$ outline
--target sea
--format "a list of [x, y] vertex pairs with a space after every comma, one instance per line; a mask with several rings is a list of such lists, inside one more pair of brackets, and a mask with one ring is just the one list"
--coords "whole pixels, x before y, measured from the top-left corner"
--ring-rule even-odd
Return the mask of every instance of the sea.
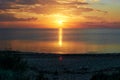
[[45, 28], [0, 28], [0, 50], [9, 50], [22, 51], [33, 52], [46, 53], [50, 53], [67, 54], [72, 54], [72, 53], [76, 54], [95, 53], [95, 54], [100, 53], [119, 53], [120, 51], [120, 29], [118, 28], [82, 28], [84, 29], [78, 28], [69, 28], [63, 29], [61, 27], [61, 32], [59, 28], [57, 29], [47, 28], [43, 29]]

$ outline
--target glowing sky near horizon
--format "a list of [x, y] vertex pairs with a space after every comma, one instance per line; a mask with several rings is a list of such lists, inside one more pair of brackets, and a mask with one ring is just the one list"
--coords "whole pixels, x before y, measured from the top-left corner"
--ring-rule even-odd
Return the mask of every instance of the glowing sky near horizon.
[[102, 27], [113, 28], [119, 28], [120, 26], [120, 9], [119, 11], [120, 4], [119, 6], [120, 0], [0, 0], [0, 29], [1, 27], [3, 28], [7, 27], [12, 28], [10, 27], [21, 28], [58, 28], [58, 24], [55, 21], [62, 20], [64, 24], [64, 28], [92, 28], [90, 27], [98, 28]]

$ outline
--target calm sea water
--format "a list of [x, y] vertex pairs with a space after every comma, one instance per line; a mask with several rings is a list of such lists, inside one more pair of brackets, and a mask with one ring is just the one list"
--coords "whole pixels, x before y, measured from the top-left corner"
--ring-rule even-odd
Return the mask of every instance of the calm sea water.
[[62, 29], [62, 35], [61, 33], [62, 39], [62, 46], [59, 45], [59, 38], [60, 34], [59, 33], [59, 29], [0, 29], [0, 48], [1, 50], [6, 49], [16, 50], [23, 51], [42, 52], [48, 53], [46, 52], [55, 53], [86, 53], [90, 52], [99, 53], [111, 53], [115, 52], [116, 53], [120, 52], [120, 29], [106, 29], [102, 28], [100, 29]]

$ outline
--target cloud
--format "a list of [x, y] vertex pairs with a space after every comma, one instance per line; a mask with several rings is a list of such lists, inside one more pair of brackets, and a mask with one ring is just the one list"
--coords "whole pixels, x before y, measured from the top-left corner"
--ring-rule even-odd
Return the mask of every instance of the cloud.
[[20, 9], [20, 7], [17, 7], [15, 4], [13, 7], [13, 4], [4, 4], [0, 3], [0, 10], [4, 10], [13, 9]]
[[101, 0], [99, 0], [79, 0], [77, 1], [88, 2], [86, 1], [97, 2]]
[[22, 11], [34, 13], [46, 15], [47, 13], [47, 15], [57, 13], [62, 13], [63, 14], [70, 13], [74, 12], [72, 11], [77, 8], [77, 5], [80, 5], [78, 6], [83, 5], [90, 5], [88, 3], [84, 2], [78, 2], [74, 1], [70, 2], [60, 2], [53, 0], [43, 0], [45, 1], [42, 0], [38, 1], [39, 2], [35, 5], [32, 5], [32, 7], [30, 6], [26, 6], [24, 5], [21, 7], [25, 6], [25, 8], [22, 8]]
[[[49, 5], [49, 9], [51, 5], [76, 5], [74, 4], [81, 5], [86, 5], [89, 3], [85, 2], [71, 1], [72, 2], [66, 1], [68, 2], [62, 2], [62, 3], [58, 0], [0, 0], [0, 5], [1, 3], [0, 8], [1, 6], [4, 10], [5, 7], [5, 9], [9, 9], [12, 8], [14, 5], [33, 5], [37, 4], [42, 5]], [[7, 6], [8, 7], [6, 7], [6, 6]], [[11, 6], [12, 6], [12, 7], [11, 7]]]
[[14, 14], [9, 14], [8, 13], [4, 14], [0, 14], [0, 22], [5, 22], [10, 21], [8, 22], [15, 21], [27, 21], [36, 20], [36, 18], [18, 18], [13, 15]]
[[27, 5], [40, 4], [55, 4], [59, 3], [55, 0], [0, 0], [0, 3], [7, 4], [16, 4]]
[[[0, 0], [0, 10], [6, 10], [6, 12], [10, 9], [12, 9], [13, 12], [16, 8], [18, 12], [20, 10], [22, 9], [23, 12], [29, 12], [41, 14], [49, 14], [54, 12], [55, 13], [57, 12], [68, 13], [70, 12], [71, 14], [74, 10], [76, 14], [79, 14], [80, 12], [84, 13], [82, 12], [88, 12], [93, 11], [93, 9], [88, 7], [89, 8], [85, 8], [81, 6], [86, 6], [91, 4], [87, 2], [84, 2], [87, 0], [65, 0], [67, 1], [61, 0]], [[95, 10], [100, 12], [102, 10]], [[35, 6], [38, 5], [40, 6]], [[67, 11], [69, 12], [66, 12]]]
[[37, 4], [39, 1], [37, 0], [17, 0], [16, 4], [29, 5]]
[[[106, 13], [108, 12], [104, 11], [92, 8], [93, 7], [90, 7], [92, 3], [89, 3], [89, 1], [83, 0], [0, 0], [0, 12], [2, 12], [0, 21], [18, 21], [22, 20], [20, 21], [35, 20], [32, 18], [23, 19], [25, 18], [20, 18], [22, 16], [23, 17], [25, 17], [29, 15], [29, 17], [32, 16], [38, 17], [40, 20], [41, 16], [42, 18], [47, 16], [48, 18], [50, 15], [59, 14], [57, 13], [68, 16], [69, 17], [74, 17], [78, 19], [79, 16], [80, 18], [82, 14], [85, 13], [89, 14], [89, 12], [96, 12], [94, 13], [99, 12]], [[13, 15], [9, 14], [6, 13], [13, 13], [20, 16], [19, 17], [19, 18], [17, 18]], [[94, 1], [96, 0], [91, 0]], [[33, 15], [30, 14], [35, 14]]]
[[101, 12], [107, 14], [108, 12], [109, 11], [98, 10], [94, 10], [97, 12]]
[[84, 18], [91, 20], [95, 20], [100, 21], [98, 20], [103, 21], [103, 17], [93, 16], [84, 16]]
[[101, 21], [103, 20], [96, 22], [98, 21], [94, 21], [90, 20], [91, 21], [81, 22], [76, 22], [66, 25], [69, 26], [71, 28], [89, 28], [87, 29], [91, 28], [89, 29], [96, 28], [114, 28], [112, 29], [116, 28], [120, 28], [120, 21], [118, 22], [113, 22], [103, 21], [105, 20]]
[[7, 4], [12, 4], [18, 1], [19, 0], [0, 0], [0, 3]]
[[86, 26], [92, 28], [90, 27], [97, 28], [120, 28], [120, 22], [108, 22], [102, 21], [104, 22], [87, 22], [83, 24], [86, 25]]
[[99, 0], [89, 0], [95, 2], [101, 1]]
[[83, 14], [84, 13], [95, 11], [95, 9], [87, 7], [81, 7], [77, 8], [73, 8], [71, 11], [73, 15], [78, 16]]

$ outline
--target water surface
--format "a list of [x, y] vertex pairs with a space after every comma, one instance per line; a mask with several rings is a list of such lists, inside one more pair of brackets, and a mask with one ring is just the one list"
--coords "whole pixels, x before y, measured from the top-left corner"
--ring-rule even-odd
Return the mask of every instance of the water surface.
[[89, 52], [100, 53], [116, 53], [120, 52], [120, 29], [108, 29], [104, 28], [98, 29], [62, 29], [62, 46], [59, 45], [59, 29], [17, 29], [13, 28], [15, 29], [0, 29], [0, 49], [9, 49], [23, 51], [41, 52], [49, 53], [47, 52], [54, 53], [85, 53]]

